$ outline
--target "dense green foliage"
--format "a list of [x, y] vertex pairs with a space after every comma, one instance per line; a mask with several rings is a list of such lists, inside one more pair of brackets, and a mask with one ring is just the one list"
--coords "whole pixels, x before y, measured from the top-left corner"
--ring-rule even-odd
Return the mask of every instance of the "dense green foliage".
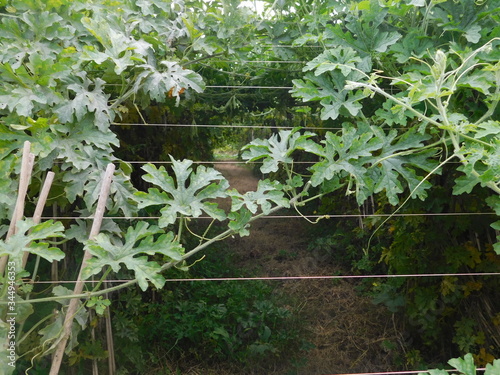
[[[106, 163], [117, 163], [107, 207], [109, 215], [160, 217], [132, 225], [107, 219], [98, 237], [87, 241], [88, 225], [85, 220], [33, 224], [29, 219], [18, 222], [16, 234], [0, 242], [0, 256], [9, 258], [16, 268], [12, 289], [3, 274], [2, 303], [11, 295], [19, 310], [17, 339], [27, 362], [50, 355], [59, 343], [71, 289], [60, 286], [47, 290], [29, 283], [27, 278], [50, 277], [38, 260], [67, 261], [66, 277], [73, 278], [83, 249], [91, 256], [82, 273], [83, 278], [129, 277], [132, 281], [115, 288], [90, 287], [78, 308], [68, 349], [71, 365], [83, 358], [100, 359], [95, 346], [78, 346], [77, 333], [96, 323], [91, 314], [103, 315], [109, 302], [101, 295], [137, 283], [143, 292], [165, 286], [165, 271], [175, 267], [187, 271], [186, 259], [232, 234], [249, 235], [252, 221], [286, 207], [298, 209], [321, 198], [320, 212], [327, 214], [339, 208], [341, 212], [388, 213], [397, 205], [397, 213], [500, 212], [499, 112], [500, 88], [500, 2], [463, 0], [263, 1], [264, 18], [236, 1], [141, 0], [137, 1], [0, 0], [0, 233], [6, 233], [14, 207], [22, 143], [30, 140], [36, 160], [25, 215], [31, 217], [41, 181], [50, 169], [57, 173], [46, 212], [87, 217], [94, 212]], [[500, 224], [493, 216], [455, 218], [391, 217], [386, 220], [364, 219], [362, 229], [344, 222], [311, 245], [340, 257], [356, 271], [402, 274], [498, 271], [500, 244], [494, 239]], [[376, 301], [401, 314], [401, 325], [414, 340], [405, 342], [430, 362], [472, 350], [479, 365], [500, 354], [498, 301], [489, 296], [499, 287], [496, 279], [447, 277], [440, 279], [394, 279], [373, 283], [370, 291]], [[193, 341], [205, 347], [196, 349], [196, 355], [217, 359], [233, 354], [244, 363], [252, 353], [280, 353], [290, 338], [274, 336], [289, 313], [263, 301], [264, 287], [258, 300], [244, 298], [250, 292], [239, 285], [227, 290], [214, 286], [158, 293], [168, 306], [148, 302], [150, 316], [140, 323], [122, 312], [116, 314], [146, 336], [150, 320], [165, 315], [154, 331], [157, 342], [167, 336], [177, 337], [176, 353], [187, 353]], [[257, 191], [243, 194], [231, 189], [218, 171], [181, 158], [210, 158], [213, 147], [245, 139], [241, 158], [262, 164], [259, 170], [272, 178], [260, 181]], [[223, 127], [182, 129], [173, 124], [272, 126], [272, 133], [245, 130], [234, 136]], [[203, 215], [223, 224], [202, 229], [196, 242], [190, 243], [189, 222]], [[0, 304], [0, 339], [8, 337], [7, 303]], [[169, 168], [148, 163], [134, 172], [128, 161], [169, 161]], [[233, 201], [230, 213], [220, 209], [213, 200], [228, 197]], [[48, 243], [49, 237], [64, 237], [66, 252]], [[23, 270], [21, 257], [28, 252], [38, 257]], [[311, 167], [298, 169], [294, 162], [298, 157], [312, 162]], [[239, 303], [220, 303], [231, 291]], [[52, 312], [45, 307], [37, 300], [50, 301]], [[238, 331], [238, 327], [252, 333], [249, 338]], [[274, 87], [264, 92], [259, 86]], [[14, 368], [3, 366], [5, 374]]]
[[[335, 25], [326, 25], [323, 33], [307, 36], [306, 41], [322, 39], [325, 43], [340, 43], [341, 47], [328, 49], [305, 66], [306, 78], [296, 81], [295, 95], [306, 100], [321, 101], [323, 117], [349, 124], [390, 128], [386, 150], [379, 154], [383, 174], [374, 176], [372, 170], [355, 170], [349, 173], [356, 184], [356, 197], [362, 213], [384, 214], [388, 204], [399, 204], [405, 184], [413, 196], [426, 200], [422, 203], [404, 200], [397, 214], [407, 214], [461, 212], [489, 212], [489, 206], [496, 210], [499, 176], [496, 147], [500, 126], [497, 109], [499, 80], [498, 29], [498, 2], [412, 2], [410, 6], [397, 1], [386, 7], [364, 1], [340, 14], [346, 21]], [[416, 217], [392, 218], [388, 221], [373, 219], [365, 220], [367, 231], [352, 223], [340, 223], [332, 233], [311, 245], [331, 252], [336, 259], [341, 253], [352, 268], [364, 272], [404, 274], [423, 273], [492, 272], [498, 269], [499, 260], [492, 248], [494, 232], [487, 228], [493, 217]], [[498, 315], [489, 313], [498, 309], [498, 301], [489, 297], [498, 287], [497, 279], [448, 277], [443, 279], [393, 279], [375, 282], [371, 288], [376, 302], [386, 304], [393, 312], [403, 312], [409, 343], [422, 351], [425, 360], [431, 361], [458, 353], [473, 351], [479, 364], [498, 354]], [[323, 201], [324, 212], [357, 212], [356, 204], [346, 205], [332, 199]], [[430, 162], [445, 161], [461, 160], [462, 166], [444, 165], [438, 171]], [[438, 172], [442, 177], [417, 177], [415, 166], [426, 172]], [[365, 199], [378, 192], [385, 194], [368, 203]], [[372, 245], [365, 254], [358, 252], [367, 242]], [[377, 129], [376, 140], [382, 140], [386, 135]], [[365, 129], [361, 135], [367, 137], [363, 151], [370, 146]], [[356, 164], [364, 166], [365, 160], [356, 156]], [[451, 342], [456, 345], [453, 354], [449, 352]], [[374, 26], [378, 32], [367, 33]]]
[[[137, 372], [142, 373], [149, 369], [162, 366], [162, 353], [166, 353], [171, 372], [177, 366], [186, 368], [200, 362], [211, 364], [225, 363], [234, 368], [242, 366], [249, 369], [264, 371], [277, 365], [281, 367], [298, 355], [303, 342], [300, 324], [286, 305], [292, 301], [283, 300], [283, 296], [273, 295], [271, 287], [260, 282], [250, 282], [242, 283], [230, 282], [205, 282], [171, 283], [162, 290], [140, 296], [135, 290], [126, 291], [120, 294], [114, 319], [114, 325], [120, 341], [117, 345], [119, 357], [129, 359], [121, 363], [120, 367], [125, 368], [131, 373]], [[219, 250], [213, 249], [208, 258], [194, 267], [187, 273], [179, 274], [183, 278], [188, 277], [192, 278], [229, 276], [241, 272], [232, 265], [234, 258], [228, 254], [227, 249]], [[145, 365], [146, 357], [149, 364]]]

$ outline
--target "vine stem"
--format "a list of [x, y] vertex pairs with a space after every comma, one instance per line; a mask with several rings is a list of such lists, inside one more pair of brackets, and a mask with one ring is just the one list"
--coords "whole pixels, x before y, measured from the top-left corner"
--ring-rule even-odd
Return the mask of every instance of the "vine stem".
[[44, 322], [49, 319], [53, 317], [54, 317], [55, 313], [51, 313], [40, 320], [29, 329], [22, 338], [17, 339], [17, 345], [19, 345], [38, 327]]
[[422, 120], [430, 123], [440, 128], [442, 127], [442, 124], [433, 119], [426, 116], [406, 103], [393, 96], [376, 86], [359, 82], [350, 81], [346, 81], [348, 87], [363, 87], [375, 92], [376, 92], [389, 99], [402, 106], [413, 113]]
[[181, 241], [184, 224], [185, 218], [183, 214], [182, 213], [179, 219], [179, 224], [177, 236], [177, 240], [178, 240], [180, 244]]
[[389, 155], [378, 160], [372, 164], [369, 168], [372, 168], [376, 166], [383, 161], [387, 160], [391, 158], [401, 156], [410, 155], [414, 153], [420, 152], [427, 149], [433, 148], [441, 144], [447, 140], [444, 139], [440, 139], [440, 140], [433, 143], [425, 146], [418, 149], [415, 149], [403, 151]]
[[[383, 90], [378, 87], [364, 83], [358, 82], [347, 81], [347, 84], [352, 87], [356, 87], [357, 86], [366, 88], [380, 94], [385, 97], [404, 107], [406, 109], [410, 111], [423, 121], [429, 122], [430, 123], [441, 129], [445, 128], [452, 137], [454, 133], [458, 135], [459, 133], [451, 129], [451, 127], [448, 122], [443, 128], [443, 124], [428, 117], [423, 114], [406, 103], [391, 95], [387, 93]], [[492, 148], [492, 145], [486, 142], [466, 136], [466, 135], [459, 134], [465, 138], [484, 145]]]

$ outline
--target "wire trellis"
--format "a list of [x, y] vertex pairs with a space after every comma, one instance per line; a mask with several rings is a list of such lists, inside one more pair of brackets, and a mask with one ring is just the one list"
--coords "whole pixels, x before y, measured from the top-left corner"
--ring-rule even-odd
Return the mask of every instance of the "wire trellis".
[[[430, 372], [430, 370], [414, 370], [412, 371], [400, 371], [382, 372], [360, 373], [356, 373], [334, 374], [322, 374], [325, 375], [399, 375], [420, 374], [426, 374]], [[450, 372], [457, 372], [457, 370], [451, 369], [446, 369], [443, 371]], [[485, 368], [476, 368], [476, 371], [484, 371], [487, 369]]]
[[[277, 126], [259, 125], [237, 124], [182, 124], [160, 123], [123, 123], [113, 122], [109, 125], [116, 126], [140, 126], [163, 127], [177, 127], [181, 128], [185, 127], [206, 128], [230, 128], [234, 129], [245, 128], [259, 129], [280, 130], [291, 130], [297, 128], [297, 126]], [[341, 130], [344, 128], [338, 126], [326, 127], [302, 127], [298, 126], [303, 130], [312, 132], [316, 130]], [[380, 127], [384, 130], [408, 130], [408, 128], [402, 127]]]
[[[201, 278], [175, 278], [165, 279], [165, 281], [170, 283], [181, 282], [220, 282], [243, 281], [292, 281], [315, 280], [343, 280], [368, 279], [415, 278], [448, 277], [473, 277], [500, 276], [500, 272], [477, 272], [475, 273], [445, 273], [423, 274], [386, 274], [364, 275], [322, 275], [300, 276], [273, 276], [251, 277], [223, 277]], [[118, 284], [129, 283], [135, 279], [108, 279], [106, 280], [85, 280], [84, 283], [95, 284], [104, 282]], [[70, 284], [75, 283], [75, 280], [41, 281], [43, 280], [30, 280], [29, 283], [34, 284]]]
[[[270, 215], [262, 217], [258, 220], [273, 219], [297, 219], [301, 218], [316, 219], [351, 218], [371, 218], [396, 217], [411, 217], [460, 216], [473, 216], [496, 215], [496, 212], [449, 212], [445, 213], [406, 213], [384, 214], [338, 214], [306, 215]], [[106, 216], [102, 219], [115, 220], [157, 220], [161, 218], [160, 216]], [[93, 220], [94, 216], [43, 216], [42, 220]], [[214, 220], [211, 216], [200, 216], [198, 217], [191, 217], [190, 220], [201, 219]]]

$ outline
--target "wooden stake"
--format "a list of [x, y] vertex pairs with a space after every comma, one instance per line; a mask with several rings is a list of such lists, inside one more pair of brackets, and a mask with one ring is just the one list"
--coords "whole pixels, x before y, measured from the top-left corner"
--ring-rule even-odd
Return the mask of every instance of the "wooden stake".
[[[56, 260], [54, 260], [51, 265], [51, 279], [54, 283], [55, 282], [59, 280], [58, 273], [58, 263], [60, 263]], [[52, 206], [52, 213], [53, 217], [57, 217], [58, 212], [57, 207], [57, 202], [53, 202], [55, 203]], [[65, 241], [62, 245], [62, 250], [66, 255], [67, 246], [66, 248], [66, 243]]]
[[[27, 141], [24, 144], [23, 149], [21, 165], [20, 179], [19, 183], [18, 194], [14, 210], [8, 231], [6, 237], [6, 239], [10, 238], [16, 231], [17, 222], [22, 219], [24, 211], [24, 203], [31, 176], [34, 163], [34, 154], [30, 153], [31, 142]], [[4, 256], [0, 258], [0, 275], [3, 275], [8, 260], [8, 256]]]
[[[55, 175], [54, 172], [48, 172], [46, 177], [39, 197], [37, 203], [33, 217], [34, 224], [39, 224], [41, 220], [42, 213], [45, 206], [50, 189]], [[24, 269], [28, 259], [30, 252], [25, 252], [23, 256], [22, 267]]]
[[[51, 369], [49, 375], [55, 375], [59, 374], [59, 371], [70, 334], [75, 314], [76, 314], [79, 300], [73, 297], [70, 301], [63, 325], [62, 337], [57, 345], [53, 358]], [[114, 164], [110, 163], [107, 167], [103, 180], [93, 223], [89, 237], [89, 239], [95, 238], [99, 232], [101, 226], [112, 179], [115, 168]], [[85, 267], [87, 262], [92, 256], [87, 250], [84, 254], [79, 273], [74, 290], [74, 294], [81, 294], [83, 290], [84, 284], [82, 277], [82, 272]]]
[[[108, 308], [108, 312], [105, 317], [106, 335], [107, 340], [108, 358], [108, 375], [115, 375], [116, 371], [115, 352], [113, 335], [110, 308]], [[108, 287], [108, 283], [106, 282], [104, 283], [106, 289]], [[106, 298], [110, 298], [108, 294], [106, 294]]]

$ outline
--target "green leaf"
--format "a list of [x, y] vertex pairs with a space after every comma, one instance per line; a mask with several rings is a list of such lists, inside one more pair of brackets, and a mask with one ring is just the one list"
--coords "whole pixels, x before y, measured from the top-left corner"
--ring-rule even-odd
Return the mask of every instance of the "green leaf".
[[330, 119], [335, 120], [339, 115], [351, 116], [355, 116], [360, 113], [362, 106], [357, 102], [367, 96], [361, 91], [352, 91], [344, 89], [347, 81], [357, 81], [365, 78], [362, 72], [367, 72], [371, 70], [371, 61], [369, 57], [361, 58], [352, 48], [346, 47], [338, 47], [324, 52], [305, 65], [303, 70], [313, 72], [305, 75], [303, 80], [293, 80], [294, 87], [291, 91], [293, 97], [302, 98], [303, 101], [319, 101], [324, 108], [321, 112], [321, 117], [323, 120]]
[[[77, 312], [75, 316], [76, 322], [80, 325], [81, 329], [85, 329], [88, 319], [88, 313], [85, 308], [82, 301], [78, 301], [77, 308]], [[57, 297], [66, 296], [72, 296], [74, 293], [74, 291], [65, 287], [61, 286], [57, 286], [52, 289], [52, 294]], [[60, 299], [56, 301], [63, 306], [68, 306], [70, 302], [70, 298], [66, 299]]]
[[358, 64], [362, 62], [362, 60], [354, 50], [350, 48], [336, 48], [329, 50], [327, 50], [306, 64], [302, 71], [313, 71], [316, 76], [320, 75], [324, 73], [338, 69], [343, 75], [347, 77], [351, 71], [356, 69]]
[[7, 375], [13, 374], [16, 366], [15, 365], [18, 357], [17, 357], [15, 345], [13, 350], [9, 350], [12, 348], [8, 344], [12, 340], [9, 336], [11, 327], [10, 322], [5, 322], [2, 320], [0, 320], [0, 338], [1, 342], [6, 344], [0, 345], [0, 355], [3, 359], [0, 363], [0, 373]]
[[0, 109], [8, 109], [12, 112], [16, 113], [20, 116], [26, 116], [24, 117], [32, 116], [37, 109], [42, 106], [49, 106], [59, 102], [60, 100], [51, 90], [38, 86], [32, 87], [18, 87], [10, 89], [8, 93], [4, 93], [4, 90], [0, 91]]
[[469, 194], [473, 191], [472, 190], [480, 181], [476, 176], [468, 174], [465, 174], [455, 179], [455, 184], [453, 188], [453, 195], [459, 195], [465, 193]]
[[481, 26], [477, 24], [471, 24], [466, 30], [465, 37], [469, 42], [474, 44], [479, 42], [481, 38], [481, 33], [480, 35], [481, 30]]
[[393, 31], [394, 32], [382, 32], [384, 31], [376, 33], [378, 34], [373, 43], [373, 49], [378, 52], [386, 52], [386, 51], [390, 46], [394, 44], [401, 38], [401, 34], [397, 32]]
[[[62, 337], [62, 326], [65, 319], [65, 315], [63, 312], [67, 309], [61, 309], [51, 321], [52, 322], [37, 332], [41, 336], [40, 340], [49, 350], [53, 350]], [[66, 350], [70, 351], [78, 345], [77, 336], [82, 329], [85, 329], [88, 319], [88, 313], [81, 301], [78, 301], [77, 311], [72, 325], [70, 337]], [[73, 291], [62, 286], [57, 286], [53, 288], [52, 293], [56, 296], [72, 296]], [[57, 300], [57, 302], [64, 306], [69, 304], [70, 299]]]
[[437, 164], [432, 158], [436, 152], [435, 150], [422, 150], [425, 141], [429, 136], [416, 133], [416, 130], [410, 130], [397, 139], [397, 130], [391, 130], [386, 136], [380, 128], [373, 127], [376, 138], [383, 142], [381, 151], [372, 165], [375, 170], [376, 176], [371, 177], [376, 181], [374, 188], [375, 193], [385, 190], [386, 195], [390, 203], [394, 205], [398, 204], [399, 200], [398, 195], [404, 191], [404, 187], [401, 180], [405, 181], [411, 192], [413, 198], [418, 197], [423, 200], [427, 197], [426, 189], [430, 188], [431, 184], [427, 181], [422, 182], [423, 178], [417, 175], [415, 170], [410, 167], [415, 167], [428, 173], [435, 168]]
[[[13, 154], [9, 156], [4, 159], [1, 158], [2, 148], [2, 143], [0, 140], [0, 191], [4, 192], [13, 191], [17, 189], [15, 182], [11, 177], [11, 171], [13, 171], [16, 163], [16, 159]], [[16, 198], [14, 194], [0, 194], [0, 207], [5, 209], [0, 210], [0, 220], [6, 219], [12, 217], [12, 212], [14, 209]]]
[[315, 133], [306, 132], [303, 134], [300, 133], [300, 128], [296, 128], [289, 131], [282, 130], [278, 133], [265, 140], [257, 139], [244, 147], [242, 157], [246, 161], [251, 162], [264, 159], [261, 169], [262, 173], [278, 172], [280, 163], [288, 164], [293, 162], [292, 153], [297, 150], [302, 150], [310, 153], [317, 154], [321, 153], [320, 147], [314, 142], [308, 139]]
[[389, 126], [398, 125], [405, 126], [408, 124], [408, 120], [416, 116], [412, 112], [402, 107], [400, 111], [395, 105], [394, 101], [388, 99], [383, 103], [382, 107], [376, 110], [374, 119], [383, 119], [385, 124]]
[[[88, 262], [82, 273], [84, 280], [98, 273], [106, 266], [110, 266], [114, 272], [118, 272], [123, 264], [128, 269], [133, 271], [140, 287], [143, 291], [147, 290], [149, 280], [158, 288], [162, 287], [165, 281], [161, 273], [161, 267], [157, 262], [149, 261], [147, 255], [161, 254], [172, 260], [181, 261], [184, 248], [174, 239], [173, 233], [165, 233], [157, 227], [151, 226], [145, 222], [139, 222], [136, 227], [129, 227], [124, 237], [124, 242], [118, 239], [112, 239], [108, 236], [101, 233], [93, 240], [88, 240], [84, 248], [94, 256]], [[156, 238], [157, 234], [161, 234], [160, 236]], [[141, 254], [146, 254], [143, 256], [137, 256]]]
[[103, 296], [94, 296], [89, 299], [86, 304], [87, 307], [93, 307], [97, 314], [101, 316], [103, 315], [107, 307], [111, 306], [111, 301], [108, 299], [104, 299]]
[[358, 191], [366, 188], [371, 183], [366, 179], [366, 169], [364, 165], [368, 159], [365, 159], [372, 156], [371, 152], [380, 149], [382, 144], [380, 140], [373, 138], [373, 133], [360, 131], [349, 125], [344, 125], [341, 135], [337, 135], [330, 132], [326, 132], [324, 143], [325, 144], [322, 156], [325, 159], [313, 165], [310, 169], [313, 173], [311, 180], [312, 186], [318, 186], [324, 182], [332, 179], [338, 175], [350, 176], [356, 180]]
[[330, 119], [335, 120], [339, 115], [351, 116], [355, 116], [359, 114], [362, 107], [358, 101], [367, 96], [361, 91], [352, 91], [345, 88], [347, 81], [352, 81], [354, 82], [365, 79], [363, 72], [367, 72], [371, 70], [371, 59], [368, 57], [361, 58], [353, 49], [346, 47], [339, 47], [334, 49], [325, 51], [306, 65], [303, 70], [312, 72], [305, 75], [303, 80], [293, 80], [294, 87], [291, 91], [293, 97], [302, 98], [303, 101], [319, 101], [323, 108], [321, 116], [323, 120]]
[[414, 30], [410, 30], [401, 40], [391, 46], [390, 51], [394, 53], [394, 55], [397, 59], [398, 63], [402, 64], [407, 62], [411, 57], [415, 57], [420, 58], [429, 50], [434, 47], [431, 39], [423, 36], [419, 31]]
[[161, 227], [165, 227], [175, 222], [178, 215], [190, 217], [199, 217], [204, 212], [214, 219], [222, 220], [226, 218], [225, 212], [210, 200], [227, 197], [225, 190], [230, 186], [221, 173], [212, 168], [207, 168], [200, 165], [194, 173], [191, 167], [193, 162], [189, 160], [177, 161], [171, 157], [175, 180], [168, 174], [163, 166], [157, 169], [153, 164], [147, 164], [142, 169], [148, 173], [143, 176], [144, 180], [160, 187], [163, 191], [151, 187], [147, 193], [139, 192], [135, 194], [139, 209], [156, 205], [164, 205], [160, 211], [162, 216], [159, 223]]
[[459, 151], [464, 160], [457, 169], [464, 174], [455, 180], [455, 185], [453, 189], [453, 194], [458, 195], [464, 193], [470, 193], [475, 186], [480, 183], [484, 186], [491, 181], [496, 181], [500, 171], [498, 162], [500, 161], [500, 156], [497, 146], [491, 153], [482, 145], [472, 142], [464, 142], [463, 146]]
[[491, 208], [495, 211], [496, 215], [500, 216], [500, 196], [498, 195], [493, 195], [486, 198], [486, 201]]
[[426, 374], [435, 375], [449, 375], [449, 374], [446, 370], [438, 369], [432, 369], [427, 371], [418, 373], [418, 375], [428, 375]]
[[490, 363], [486, 364], [485, 369], [485, 375], [499, 375], [500, 373], [500, 359], [496, 359], [492, 362], [494, 363]]
[[458, 87], [469, 87], [474, 89], [485, 95], [490, 95], [490, 88], [495, 86], [494, 75], [487, 71], [475, 71], [470, 74], [465, 75], [461, 77], [457, 84]]
[[277, 206], [289, 208], [290, 206], [290, 202], [284, 195], [282, 190], [283, 186], [276, 181], [271, 181], [267, 179], [259, 181], [257, 191], [250, 191], [244, 194], [243, 195], [234, 190], [228, 192], [232, 199], [232, 206], [231, 211], [239, 211], [244, 205], [253, 214], [257, 213], [259, 207], [266, 216], [273, 207], [273, 203]]
[[110, 192], [113, 198], [113, 205], [110, 209], [110, 213], [115, 213], [121, 210], [125, 216], [129, 217], [133, 216], [137, 214], [137, 207], [136, 203], [134, 199], [134, 195], [137, 191], [132, 184], [129, 177], [121, 170], [119, 170], [114, 174], [110, 190]]
[[324, 39], [330, 39], [345, 47], [353, 48], [364, 55], [370, 55], [375, 51], [381, 53], [386, 52], [388, 48], [399, 40], [402, 36], [396, 31], [385, 31], [380, 27], [387, 13], [387, 9], [376, 6], [372, 6], [369, 11], [363, 13], [361, 18], [349, 17], [344, 27], [349, 30], [344, 30], [341, 25], [327, 25], [324, 35]]
[[[37, 332], [40, 336], [40, 342], [43, 342], [45, 346], [51, 348], [49, 349], [54, 349], [57, 343], [61, 340], [61, 336], [62, 328], [64, 321], [64, 314], [58, 314], [52, 322]], [[66, 353], [68, 353], [79, 344], [77, 340], [78, 335], [81, 331], [80, 325], [74, 322], [72, 325], [70, 338], [67, 344], [66, 349]]]
[[475, 139], [479, 139], [484, 138], [491, 135], [500, 135], [500, 121], [486, 121], [488, 122], [481, 123], [477, 125], [477, 128], [479, 128], [474, 136]]
[[63, 152], [68, 152], [67, 148], [71, 146], [67, 143], [72, 142], [78, 145], [91, 145], [102, 150], [109, 152], [111, 146], [119, 147], [120, 145], [117, 135], [107, 128], [105, 129], [96, 126], [95, 117], [91, 114], [86, 114], [83, 118], [79, 120], [77, 124], [65, 126], [68, 132], [67, 137], [67, 142], [64, 146], [59, 148]]
[[167, 97], [175, 97], [177, 106], [180, 101], [180, 96], [185, 90], [192, 89], [198, 93], [203, 91], [205, 87], [204, 82], [200, 75], [188, 69], [185, 69], [176, 62], [166, 61], [162, 61], [161, 64], [166, 67], [166, 71], [161, 72], [151, 65], [145, 64], [141, 66], [144, 70], [138, 77], [136, 85], [136, 90], [142, 89], [146, 93], [153, 99], [163, 103]]
[[449, 360], [448, 363], [462, 374], [467, 375], [475, 375], [476, 373], [476, 368], [474, 362], [473, 355], [469, 353], [465, 355], [463, 359], [461, 358], [457, 358]]
[[239, 211], [233, 211], [227, 216], [230, 220], [228, 227], [232, 230], [240, 235], [241, 237], [248, 236], [250, 233], [248, 229], [250, 225], [249, 222], [252, 218], [252, 214], [246, 207], [242, 207]]
[[302, 35], [293, 41], [293, 45], [300, 46], [302, 46], [308, 43], [318, 43], [321, 37], [310, 33], [307, 33]]
[[[78, 121], [82, 120], [89, 112], [94, 113], [95, 119], [95, 125], [103, 132], [107, 131], [110, 123], [114, 116], [113, 112], [108, 104], [109, 95], [105, 94], [103, 89], [104, 81], [98, 78], [92, 81], [86, 77], [86, 72], [82, 72], [76, 75], [82, 80], [71, 84], [66, 87], [74, 93], [74, 97], [56, 108], [55, 111], [62, 123], [67, 123], [71, 122], [75, 119]], [[89, 86], [93, 86], [92, 90]]]
[[93, 46], [86, 47], [80, 57], [81, 61], [92, 61], [99, 65], [101, 65], [107, 61], [111, 61], [114, 65], [114, 71], [117, 76], [121, 75], [127, 68], [138, 64], [138, 62], [145, 63], [144, 56], [151, 47], [151, 45], [143, 41], [137, 41], [124, 34], [116, 23], [124, 22], [114, 15], [103, 16], [97, 13], [93, 18], [83, 17], [82, 24], [91, 34], [95, 36], [100, 43], [105, 48], [102, 52], [98, 50]]
[[[9, 318], [12, 315], [6, 315], [10, 312], [11, 314], [14, 310], [16, 314], [15, 319], [16, 324], [18, 324], [26, 321], [34, 312], [33, 304], [29, 303], [25, 303], [27, 301], [18, 294], [15, 294], [14, 298], [16, 302], [15, 306], [8, 305], [4, 304], [5, 305], [0, 305], [0, 312], [1, 316]], [[27, 285], [32, 286], [32, 284], [21, 284], [17, 289], [18, 293], [21, 288], [25, 288]], [[6, 297], [3, 301], [7, 301]], [[24, 303], [19, 303], [23, 301]], [[2, 321], [0, 318], [0, 322]]]
[[0, 240], [0, 256], [9, 255], [9, 261], [16, 262], [16, 269], [18, 273], [22, 271], [22, 259], [25, 252], [37, 255], [50, 262], [63, 259], [65, 255], [62, 251], [55, 247], [50, 247], [44, 240], [50, 237], [64, 237], [63, 233], [64, 229], [63, 225], [59, 222], [47, 221], [34, 225], [31, 219], [17, 221], [17, 233], [12, 236], [6, 241]]

